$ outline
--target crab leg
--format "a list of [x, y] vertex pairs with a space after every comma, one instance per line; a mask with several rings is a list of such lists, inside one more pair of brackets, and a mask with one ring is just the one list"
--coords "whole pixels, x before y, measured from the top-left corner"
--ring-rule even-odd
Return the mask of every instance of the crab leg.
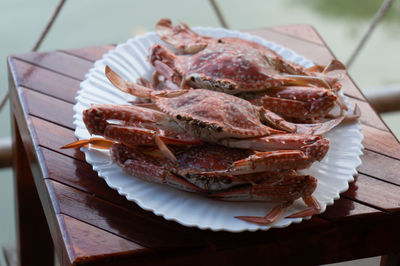
[[106, 120], [117, 120], [132, 124], [137, 123], [153, 125], [154, 124], [158, 126], [167, 125], [168, 120], [168, 116], [161, 112], [144, 108], [133, 106], [123, 105], [99, 104], [93, 104], [90, 108], [83, 111], [83, 120], [90, 134], [102, 135], [107, 126], [111, 124]]
[[316, 136], [301, 134], [277, 134], [273, 135], [264, 137], [247, 139], [224, 139], [220, 141], [221, 144], [232, 148], [250, 149], [260, 151], [290, 150], [299, 150], [304, 152], [308, 156], [316, 160], [320, 161], [325, 155], [329, 148], [329, 141], [321, 136]]
[[322, 88], [312, 87], [292, 87], [288, 86], [268, 90], [261, 94], [249, 95], [244, 94], [243, 97], [255, 105], [262, 106], [267, 109], [282, 116], [289, 118], [294, 118], [302, 120], [318, 117], [323, 117], [334, 107], [337, 96], [330, 90]]
[[[283, 215], [285, 208], [291, 205], [290, 201], [289, 203], [280, 204], [276, 206], [268, 213], [264, 217], [250, 216], [236, 216], [235, 218], [251, 223], [262, 225], [268, 225], [278, 220]], [[304, 210], [298, 212], [294, 214], [288, 216], [285, 218], [302, 218], [314, 215], [320, 213], [322, 208], [319, 202], [311, 195], [306, 197], [301, 197], [308, 207]]]
[[277, 150], [279, 151], [258, 152], [244, 159], [234, 162], [225, 172], [235, 175], [239, 175], [262, 172], [273, 173], [294, 169], [294, 170], [301, 169], [305, 169], [309, 167], [312, 163], [313, 159], [308, 156], [303, 152], [299, 150]]
[[167, 165], [174, 167], [169, 161], [162, 158], [155, 158], [120, 144], [116, 144], [110, 149], [113, 160], [123, 168], [128, 174], [150, 182], [162, 184], [166, 184], [179, 189], [192, 192], [199, 192], [204, 193], [204, 190], [181, 178], [180, 178], [169, 171], [165, 169]]
[[290, 216], [290, 218], [300, 217], [304, 217], [320, 212], [320, 206], [317, 200], [312, 195], [317, 185], [317, 179], [308, 175], [298, 175], [293, 171], [289, 171], [289, 172], [274, 176], [258, 184], [242, 188], [230, 189], [223, 192], [212, 194], [213, 197], [225, 200], [236, 201], [242, 201], [251, 200], [271, 202], [280, 202], [270, 212], [263, 217], [249, 216], [238, 216], [234, 217], [244, 221], [261, 225], [267, 225], [276, 221], [283, 215], [285, 208], [291, 205], [294, 201], [300, 197], [302, 197], [306, 204], [310, 208]]
[[300, 218], [314, 215], [320, 213], [322, 208], [320, 204], [317, 200], [316, 198], [311, 195], [307, 196], [304, 196], [302, 197], [304, 202], [305, 202], [308, 207], [307, 209], [301, 211], [296, 213], [286, 217], [289, 218]]
[[306, 124], [300, 124], [292, 123], [287, 121], [283, 118], [275, 113], [267, 109], [263, 108], [261, 112], [263, 113], [264, 122], [273, 126], [278, 129], [280, 129], [290, 133], [306, 134], [313, 135], [321, 135], [329, 131], [341, 123], [345, 118], [344, 116], [341, 116], [322, 123]]
[[204, 49], [208, 45], [207, 38], [199, 35], [188, 27], [186, 24], [182, 23], [178, 26], [172, 26], [171, 20], [164, 18], [159, 21], [156, 26], [156, 31], [160, 38], [167, 43], [173, 45], [180, 52], [186, 54], [192, 54]]
[[105, 69], [105, 73], [110, 82], [116, 87], [122, 91], [133, 95], [142, 98], [150, 98], [159, 96], [166, 97], [175, 97], [188, 92], [188, 89], [165, 90], [157, 91], [151, 89], [131, 82], [125, 80], [118, 74], [114, 71], [107, 65], [106, 65]]
[[[176, 158], [165, 144], [186, 145], [199, 144], [203, 141], [182, 135], [180, 139], [176, 138], [177, 134], [173, 137], [164, 136], [163, 133], [158, 133], [163, 129], [169, 132], [178, 128], [174, 121], [169, 120], [167, 115], [158, 111], [134, 106], [97, 105], [91, 105], [93, 106], [83, 112], [83, 120], [90, 134], [94, 134], [101, 135], [109, 139], [123, 143], [128, 146], [147, 145], [156, 145], [163, 154], [172, 161], [176, 163]], [[124, 125], [112, 124], [107, 120], [116, 120], [121, 121]], [[141, 128], [137, 126], [138, 124], [142, 126], [146, 126], [150, 128]], [[149, 129], [152, 128], [159, 130], [157, 131]], [[80, 143], [82, 146], [88, 143]], [[95, 143], [89, 140], [89, 143]]]

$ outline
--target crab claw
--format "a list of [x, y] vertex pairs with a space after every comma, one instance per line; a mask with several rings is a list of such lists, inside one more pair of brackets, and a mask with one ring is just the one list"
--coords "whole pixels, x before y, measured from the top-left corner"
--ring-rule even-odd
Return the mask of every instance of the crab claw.
[[325, 117], [333, 107], [334, 107], [338, 97], [334, 91], [328, 89], [317, 87], [293, 86], [283, 86], [281, 87], [273, 88], [261, 93], [250, 95], [239, 95], [247, 99], [252, 103], [258, 106], [262, 106], [267, 109], [286, 118], [295, 119], [301, 121], [307, 121], [307, 119], [312, 119], [316, 117]]
[[294, 169], [303, 169], [307, 168], [311, 165], [312, 161], [305, 153], [299, 150], [277, 150], [279, 151], [258, 152], [244, 159], [234, 162], [227, 172], [234, 175], [240, 175], [261, 172], [274, 173], [287, 170]]
[[277, 134], [273, 135], [264, 137], [247, 139], [223, 139], [220, 143], [225, 146], [233, 148], [248, 149], [260, 151], [292, 150], [299, 150], [303, 152], [313, 161], [317, 160], [319, 161], [323, 159], [329, 149], [329, 141], [321, 136], [314, 135], [300, 134]]
[[105, 74], [109, 81], [116, 87], [122, 91], [143, 98], [150, 98], [152, 90], [143, 86], [127, 81], [114, 71], [107, 65], [106, 64], [105, 70]]
[[204, 38], [192, 30], [185, 24], [181, 22], [181, 24], [177, 26], [172, 26], [171, 20], [167, 18], [162, 18], [156, 25], [156, 31], [162, 40], [169, 44], [173, 46], [180, 52], [186, 54], [193, 54], [204, 49], [208, 45], [207, 38]]
[[124, 80], [123, 77], [114, 71], [107, 65], [105, 68], [105, 73], [110, 82], [116, 87], [122, 91], [141, 98], [152, 98], [161, 96], [162, 97], [175, 97], [188, 92], [188, 89], [179, 89], [175, 86], [175, 90], [166, 90], [156, 91], [137, 84], [135, 83]]
[[310, 124], [298, 124], [289, 122], [284, 119], [275, 113], [267, 109], [262, 108], [264, 121], [278, 129], [280, 129], [290, 133], [304, 134], [311, 135], [320, 135], [324, 134], [332, 129], [341, 123], [345, 118], [344, 116], [337, 117], [337, 118], [326, 121], [326, 122]]

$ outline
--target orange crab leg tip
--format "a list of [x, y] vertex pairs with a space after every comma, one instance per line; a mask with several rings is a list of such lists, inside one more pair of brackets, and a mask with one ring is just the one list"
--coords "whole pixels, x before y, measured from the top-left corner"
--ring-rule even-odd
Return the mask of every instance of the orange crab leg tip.
[[60, 147], [60, 149], [68, 149], [75, 148], [86, 147], [90, 144], [91, 144], [93, 148], [102, 149], [108, 149], [115, 143], [113, 142], [105, 139], [99, 138], [93, 138], [89, 139], [86, 139], [73, 142], [64, 146]]
[[320, 204], [316, 199], [315, 197], [311, 196], [307, 197], [303, 197], [303, 199], [308, 207], [306, 209], [288, 216], [286, 217], [289, 218], [302, 218], [318, 214], [321, 212], [322, 208]]
[[276, 221], [281, 217], [282, 217], [284, 209], [284, 206], [280, 205], [274, 207], [268, 214], [263, 217], [249, 216], [235, 216], [235, 218], [251, 223], [254, 223], [260, 225], [268, 225], [275, 222]]

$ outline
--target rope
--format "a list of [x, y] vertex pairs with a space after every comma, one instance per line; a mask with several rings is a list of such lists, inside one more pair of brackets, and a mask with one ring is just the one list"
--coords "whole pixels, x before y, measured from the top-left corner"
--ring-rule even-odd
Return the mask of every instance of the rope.
[[226, 22], [215, 0], [209, 0], [209, 1], [211, 4], [215, 12], [222, 27], [226, 28], [230, 28], [229, 27]]
[[367, 41], [375, 28], [380, 21], [389, 9], [391, 6], [394, 0], [385, 0], [380, 7], [374, 16], [370, 25], [367, 31], [362, 38], [352, 54], [346, 64], [346, 67], [349, 68], [352, 64]]
[[32, 50], [32, 52], [36, 52], [41, 45], [44, 39], [51, 28], [55, 20], [60, 12], [66, 1], [67, 0], [61, 0], [57, 7], [56, 8], [50, 20], [43, 31], [36, 43]]
[[[53, 13], [53, 14], [49, 22], [47, 23], [45, 28], [41, 34], [39, 38], [35, 44], [31, 51], [34, 52], [36, 52], [39, 48], [47, 35], [57, 17], [60, 12], [66, 1], [67, 0], [61, 0]], [[9, 97], [9, 91], [7, 91], [5, 95], [2, 99], [0, 103], [0, 111], [2, 110], [6, 103]]]

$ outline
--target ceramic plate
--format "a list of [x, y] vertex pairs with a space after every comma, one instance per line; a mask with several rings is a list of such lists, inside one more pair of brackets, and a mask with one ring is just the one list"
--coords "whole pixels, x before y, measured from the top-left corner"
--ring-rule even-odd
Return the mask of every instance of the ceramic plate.
[[[129, 200], [137, 203], [140, 207], [163, 217], [168, 220], [172, 220], [186, 226], [195, 227], [217, 231], [224, 230], [233, 232], [267, 230], [272, 227], [285, 227], [293, 223], [300, 223], [303, 218], [282, 218], [273, 224], [266, 226], [261, 226], [238, 220], [233, 216], [263, 216], [271, 210], [273, 204], [254, 202], [226, 202], [211, 199], [194, 194], [177, 190], [167, 186], [146, 182], [124, 173], [121, 168], [112, 162], [108, 152], [91, 149], [82, 148], [87, 162], [91, 164], [100, 177], [104, 178], [107, 184]], [[91, 137], [82, 122], [82, 111], [90, 107], [91, 103], [128, 104], [134, 97], [120, 91], [110, 84], [104, 74], [105, 65], [108, 65], [123, 76], [126, 80], [134, 81], [140, 76], [150, 78], [154, 68], [148, 63], [147, 58], [149, 49], [154, 43], [163, 43], [153, 31], [141, 36], [130, 39], [125, 43], [119, 45], [96, 62], [81, 84], [81, 88], [76, 98], [77, 102], [74, 107], [74, 123], [76, 127], [75, 134], [79, 139], [85, 139]], [[322, 205], [322, 211], [325, 211], [327, 205], [333, 204], [334, 200], [339, 198], [339, 193], [346, 191], [356, 172], [356, 167], [361, 164], [362, 136], [359, 122], [340, 126], [329, 132], [326, 136], [331, 142], [331, 147], [325, 158], [320, 162], [314, 163], [311, 168], [301, 172], [312, 175], [318, 179], [318, 185], [316, 190], [313, 194]], [[296, 62], [306, 67], [313, 66], [312, 62], [284, 47], [249, 34], [224, 29], [199, 27], [194, 29], [200, 34], [218, 37], [228, 36], [241, 38], [257, 42], [269, 47], [288, 60]], [[284, 217], [299, 211], [306, 207], [302, 200], [298, 200], [284, 212]]]

